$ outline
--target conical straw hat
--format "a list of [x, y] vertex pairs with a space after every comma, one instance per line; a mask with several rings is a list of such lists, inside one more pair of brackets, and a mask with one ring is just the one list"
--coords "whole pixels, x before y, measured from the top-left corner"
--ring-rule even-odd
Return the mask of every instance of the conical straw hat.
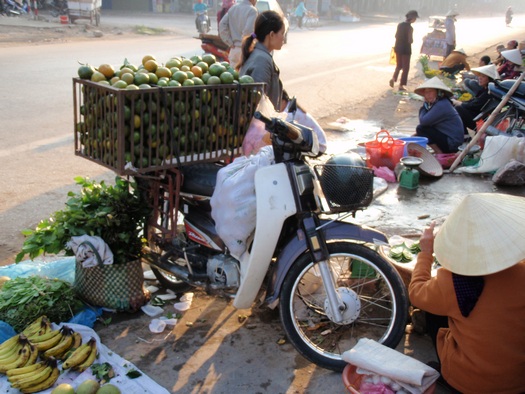
[[519, 49], [514, 49], [510, 50], [502, 51], [501, 54], [504, 58], [517, 65], [521, 66], [523, 62], [521, 52]]
[[489, 64], [491, 65], [479, 66], [481, 67], [472, 68], [471, 71], [475, 74], [483, 74], [487, 76], [493, 80], [497, 80], [500, 79], [500, 76], [495, 65], [493, 64]]
[[477, 193], [468, 195], [450, 214], [435, 237], [434, 250], [438, 262], [453, 273], [470, 276], [480, 276], [499, 272], [514, 265], [525, 258], [525, 198], [497, 193]]
[[423, 95], [422, 90], [427, 88], [431, 88], [440, 90], [444, 92], [449, 97], [453, 95], [452, 91], [451, 90], [448, 86], [443, 83], [439, 77], [436, 76], [426, 81], [414, 90], [415, 93], [419, 95]]
[[459, 48], [461, 49], [455, 49], [451, 52], [457, 52], [462, 54], [466, 56], [467, 55], [463, 48]]

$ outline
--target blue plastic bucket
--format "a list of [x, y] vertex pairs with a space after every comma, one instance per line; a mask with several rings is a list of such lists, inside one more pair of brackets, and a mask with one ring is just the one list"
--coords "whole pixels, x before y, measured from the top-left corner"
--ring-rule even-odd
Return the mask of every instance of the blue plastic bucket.
[[397, 139], [406, 142], [403, 154], [403, 158], [404, 157], [408, 155], [407, 151], [407, 147], [409, 143], [416, 143], [426, 149], [428, 141], [428, 138], [424, 137], [418, 137], [415, 136], [411, 137], [407, 137], [395, 138]]

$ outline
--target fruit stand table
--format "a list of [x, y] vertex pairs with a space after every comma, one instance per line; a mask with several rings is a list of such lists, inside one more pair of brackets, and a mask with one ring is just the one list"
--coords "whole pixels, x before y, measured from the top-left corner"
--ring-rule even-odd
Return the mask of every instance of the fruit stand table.
[[73, 23], [78, 19], [89, 19], [91, 24], [95, 24], [97, 27], [100, 23], [100, 19], [102, 0], [84, 0], [70, 1], [68, 0], [68, 13], [70, 22]]

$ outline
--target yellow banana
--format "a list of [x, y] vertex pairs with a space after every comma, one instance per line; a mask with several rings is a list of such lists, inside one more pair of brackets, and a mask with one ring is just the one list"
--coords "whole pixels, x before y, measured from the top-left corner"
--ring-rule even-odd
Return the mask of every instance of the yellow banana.
[[90, 344], [90, 350], [91, 348], [89, 355], [86, 360], [82, 363], [76, 366], [72, 367], [72, 369], [76, 371], [81, 373], [83, 372], [93, 364], [97, 356], [98, 349], [97, 348], [97, 342], [93, 338], [87, 343]]
[[2, 366], [10, 364], [17, 360], [20, 356], [21, 351], [24, 349], [24, 345], [18, 346], [17, 344], [17, 349], [10, 357], [3, 359], [0, 363], [0, 370]]
[[76, 348], [75, 349], [81, 346], [82, 344], [82, 337], [80, 333], [76, 332], [75, 332], [71, 335], [73, 335], [73, 343], [72, 348]]
[[51, 387], [57, 380], [60, 374], [60, 370], [56, 367], [52, 369], [52, 373], [51, 374], [47, 379], [40, 383], [29, 387], [27, 388], [20, 388], [20, 391], [25, 394], [34, 393], [45, 390]]
[[20, 379], [18, 378], [27, 374], [33, 374], [40, 369], [42, 369], [46, 367], [48, 365], [44, 362], [39, 362], [31, 365], [27, 365], [23, 367], [12, 369], [7, 371], [6, 374], [10, 382], [12, 378], [16, 379]]
[[16, 335], [8, 339], [1, 344], [0, 345], [0, 355], [5, 354], [5, 352], [10, 350], [12, 347], [18, 343], [20, 337], [19, 334]]
[[43, 315], [41, 315], [41, 316], [27, 326], [22, 332], [25, 336], [29, 336], [37, 334], [40, 329], [45, 325], [46, 325], [48, 321], [47, 316]]
[[46, 350], [50, 349], [58, 344], [61, 340], [63, 336], [63, 334], [59, 331], [58, 330], [58, 334], [45, 341], [39, 342], [34, 343], [34, 344], [38, 350], [38, 351], [43, 352], [48, 351]]
[[48, 341], [48, 340], [53, 338], [56, 336], [61, 334], [60, 330], [50, 330], [45, 333], [41, 335], [29, 337], [28, 338], [32, 343], [36, 344], [42, 342]]
[[43, 355], [45, 358], [53, 356], [54, 357], [60, 357], [68, 351], [72, 347], [73, 343], [73, 335], [70, 333], [65, 333], [62, 337], [59, 343], [43, 352]]
[[65, 370], [76, 366], [81, 364], [86, 361], [86, 360], [90, 354], [91, 346], [91, 342], [96, 341], [93, 337], [88, 342], [82, 345], [78, 348], [66, 359], [62, 365], [62, 369]]
[[54, 368], [47, 366], [31, 376], [24, 379], [18, 380], [12, 383], [12, 387], [19, 389], [23, 389], [31, 387], [41, 383], [47, 379], [51, 374]]
[[21, 367], [30, 366], [36, 363], [37, 360], [39, 355], [38, 349], [32, 343], [30, 346], [30, 354], [28, 359], [26, 363], [25, 364], [20, 366]]
[[23, 343], [19, 341], [18, 342], [13, 344], [9, 349], [5, 350], [5, 352], [0, 354], [0, 363], [2, 363], [7, 359], [12, 358], [13, 354], [17, 353], [21, 348], [23, 345]]
[[17, 368], [26, 364], [31, 354], [31, 345], [28, 341], [20, 350], [18, 354], [18, 358], [14, 361], [8, 364], [0, 364], [0, 373], [1, 373], [5, 374], [8, 370], [12, 369]]

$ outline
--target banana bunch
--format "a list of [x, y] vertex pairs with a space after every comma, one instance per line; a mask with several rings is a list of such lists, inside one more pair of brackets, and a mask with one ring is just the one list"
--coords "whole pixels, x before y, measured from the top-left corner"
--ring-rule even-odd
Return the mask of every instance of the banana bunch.
[[68, 326], [64, 325], [60, 330], [59, 329], [61, 338], [59, 342], [54, 345], [54, 346], [43, 351], [42, 358], [46, 358], [53, 357], [59, 359], [66, 355], [69, 350], [73, 348], [77, 348], [81, 345], [82, 339], [80, 334], [76, 332]]
[[9, 339], [0, 345], [0, 373], [5, 374], [8, 370], [21, 367], [26, 365], [30, 365], [36, 362], [38, 355], [38, 351], [34, 345], [22, 334], [19, 334]]
[[83, 344], [75, 350], [69, 354], [65, 360], [62, 365], [63, 370], [71, 369], [75, 371], [82, 372], [91, 366], [94, 362], [97, 356], [97, 344], [96, 339], [92, 337], [87, 343]]
[[46, 315], [42, 315], [25, 328], [22, 332], [22, 334], [29, 338], [35, 336], [41, 335], [51, 329], [51, 323]]
[[34, 393], [48, 389], [56, 382], [59, 376], [60, 372], [58, 368], [56, 359], [50, 356], [47, 360], [32, 364], [32, 365], [9, 370], [6, 373], [8, 380], [12, 387], [17, 389], [24, 393]]

